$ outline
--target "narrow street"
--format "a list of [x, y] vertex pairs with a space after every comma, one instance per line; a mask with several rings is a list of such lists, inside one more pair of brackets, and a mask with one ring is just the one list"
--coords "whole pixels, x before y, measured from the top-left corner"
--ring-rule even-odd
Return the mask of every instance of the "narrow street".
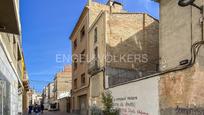
[[0, 0], [0, 115], [204, 115], [204, 0]]

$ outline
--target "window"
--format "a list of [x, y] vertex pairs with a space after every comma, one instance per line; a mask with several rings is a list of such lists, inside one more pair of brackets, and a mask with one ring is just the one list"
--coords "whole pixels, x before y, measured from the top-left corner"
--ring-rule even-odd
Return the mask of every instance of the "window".
[[77, 79], [75, 79], [74, 82], [74, 89], [77, 89]]
[[81, 75], [81, 86], [84, 86], [85, 84], [85, 73]]
[[81, 57], [80, 55], [81, 59], [81, 61], [82, 63], [86, 61], [86, 58], [85, 51], [84, 49], [81, 53]]
[[16, 60], [17, 58], [17, 52], [16, 54], [17, 50], [16, 51], [17, 48], [15, 36], [13, 36], [13, 54]]
[[77, 47], [77, 39], [75, 39], [73, 45], [74, 43], [74, 49], [78, 48]]
[[94, 50], [95, 59], [99, 58], [98, 57], [98, 48], [97, 46]]
[[85, 35], [85, 26], [83, 26], [80, 33], [81, 41]]
[[77, 59], [74, 59], [74, 70], [78, 69], [77, 68]]
[[98, 38], [98, 35], [97, 26], [94, 31], [94, 43], [96, 43]]
[[18, 46], [17, 53], [17, 59], [19, 62], [22, 58], [21, 53], [19, 46], [20, 45], [16, 45]]

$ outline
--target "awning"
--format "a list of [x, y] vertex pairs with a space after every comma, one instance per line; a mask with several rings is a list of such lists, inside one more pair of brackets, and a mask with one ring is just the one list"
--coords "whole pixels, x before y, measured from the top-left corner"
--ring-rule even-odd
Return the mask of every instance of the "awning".
[[18, 5], [17, 0], [0, 0], [0, 32], [6, 32], [16, 34], [20, 34], [20, 22], [18, 13], [17, 9]]

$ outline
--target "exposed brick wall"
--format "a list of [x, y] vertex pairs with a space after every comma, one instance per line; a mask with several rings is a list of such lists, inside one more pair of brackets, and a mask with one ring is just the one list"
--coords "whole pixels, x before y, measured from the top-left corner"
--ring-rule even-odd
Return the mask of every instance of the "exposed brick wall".
[[[122, 75], [128, 73], [128, 72], [134, 74], [129, 76], [128, 79], [131, 80], [151, 74], [152, 74], [158, 71], [159, 57], [159, 39], [158, 22], [156, 21], [152, 18], [145, 14], [134, 14], [114, 13], [116, 14], [111, 14], [109, 19], [108, 22], [108, 37], [106, 47], [107, 51], [107, 55], [114, 56], [115, 58], [111, 62], [107, 62], [107, 66], [111, 67], [113, 70], [115, 67], [115, 75], [107, 73], [107, 74], [111, 75], [112, 79], [116, 80], [117, 81], [113, 81], [115, 84], [119, 80], [118, 83], [128, 81], [126, 77], [120, 77], [120, 78], [124, 80], [120, 80], [116, 78], [119, 78], [118, 74]], [[120, 60], [120, 56], [125, 56], [124, 60]]]

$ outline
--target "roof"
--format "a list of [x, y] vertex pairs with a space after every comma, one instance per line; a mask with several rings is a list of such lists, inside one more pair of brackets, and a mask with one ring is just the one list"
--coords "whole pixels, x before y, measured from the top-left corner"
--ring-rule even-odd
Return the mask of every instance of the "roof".
[[160, 22], [158, 21], [160, 20], [156, 18], [147, 13], [142, 13], [144, 12], [138, 13], [140, 12], [134, 13], [135, 12], [132, 13], [126, 12], [123, 12], [119, 13], [111, 13], [114, 14], [145, 14], [156, 21]]

